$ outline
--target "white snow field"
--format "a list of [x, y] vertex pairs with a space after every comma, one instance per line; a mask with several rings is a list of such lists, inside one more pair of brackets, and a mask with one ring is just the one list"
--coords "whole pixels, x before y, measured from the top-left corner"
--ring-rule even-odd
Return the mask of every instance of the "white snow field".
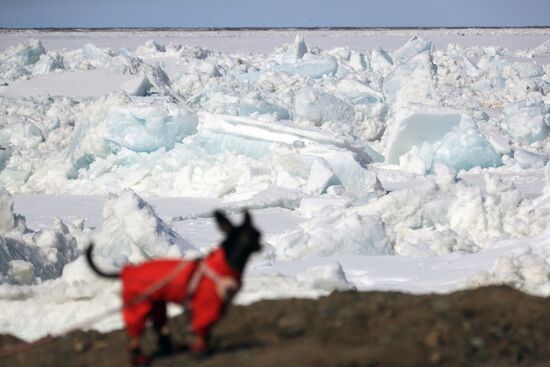
[[[118, 282], [102, 280], [89, 271], [81, 253], [92, 239], [97, 243], [96, 259], [106, 270], [156, 257], [194, 257], [208, 252], [221, 238], [212, 219], [212, 210], [221, 207], [239, 222], [242, 208], [249, 208], [263, 234], [264, 249], [247, 268], [244, 286], [236, 301], [245, 304], [264, 298], [319, 297], [337, 289], [443, 292], [495, 283], [506, 283], [533, 294], [550, 296], [550, 29], [450, 30], [150, 31], [52, 32], [26, 31], [0, 32], [0, 307], [0, 330], [30, 341], [62, 330], [120, 304]], [[117, 315], [93, 325], [98, 331], [122, 327]]]

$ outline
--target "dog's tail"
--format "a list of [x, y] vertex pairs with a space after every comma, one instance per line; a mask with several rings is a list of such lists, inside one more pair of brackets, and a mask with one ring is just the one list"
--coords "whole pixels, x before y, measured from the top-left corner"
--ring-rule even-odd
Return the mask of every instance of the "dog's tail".
[[86, 248], [85, 252], [86, 258], [89, 265], [92, 270], [97, 274], [103, 277], [108, 278], [119, 278], [120, 274], [118, 273], [109, 273], [105, 272], [97, 267], [93, 260], [92, 255], [94, 244], [92, 243]]

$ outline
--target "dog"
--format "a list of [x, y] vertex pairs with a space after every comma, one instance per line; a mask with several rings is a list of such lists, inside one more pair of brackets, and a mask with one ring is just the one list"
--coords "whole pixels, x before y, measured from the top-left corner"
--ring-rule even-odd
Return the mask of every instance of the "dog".
[[237, 227], [220, 211], [215, 211], [214, 216], [218, 226], [225, 236], [220, 246], [203, 258], [195, 260], [163, 259], [152, 260], [136, 265], [127, 265], [118, 273], [107, 273], [97, 267], [92, 258], [93, 244], [86, 249], [86, 258], [92, 270], [100, 276], [110, 278], [120, 278], [122, 282], [122, 297], [124, 305], [122, 313], [130, 343], [129, 347], [131, 363], [135, 366], [150, 364], [150, 359], [142, 351], [140, 340], [145, 328], [147, 320], [151, 320], [157, 336], [157, 354], [166, 355], [172, 352], [173, 348], [167, 324], [166, 306], [168, 302], [183, 304], [190, 318], [194, 341], [189, 348], [194, 354], [201, 355], [209, 352], [209, 339], [211, 328], [223, 315], [228, 304], [241, 287], [241, 277], [247, 263], [252, 254], [261, 250], [261, 233], [254, 227], [249, 211], [244, 211], [244, 222]]

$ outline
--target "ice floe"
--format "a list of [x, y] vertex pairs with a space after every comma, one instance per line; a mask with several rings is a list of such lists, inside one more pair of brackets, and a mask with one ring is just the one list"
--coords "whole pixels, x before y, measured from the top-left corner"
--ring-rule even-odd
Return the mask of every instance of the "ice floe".
[[[133, 50], [85, 43], [74, 49], [49, 49], [33, 38], [0, 52], [0, 186], [5, 190], [0, 193], [0, 307], [12, 316], [16, 301], [25, 315], [31, 315], [35, 303], [44, 303], [49, 315], [32, 331], [15, 320], [0, 319], [0, 329], [33, 339], [68, 322], [52, 305], [74, 313], [79, 321], [92, 311], [116, 304], [118, 285], [96, 280], [80, 254], [93, 239], [98, 263], [114, 271], [124, 264], [157, 257], [195, 256], [208, 251], [219, 238], [211, 219], [212, 204], [194, 207], [198, 200], [211, 200], [236, 217], [247, 207], [264, 229], [264, 252], [252, 261], [239, 302], [286, 296], [316, 297], [336, 289], [393, 289], [413, 291], [444, 291], [490, 283], [506, 283], [535, 294], [550, 295], [548, 240], [550, 174], [549, 41], [529, 50], [494, 46], [464, 46], [454, 42], [440, 48], [428, 38], [407, 35], [408, 41], [396, 47], [339, 47], [320, 49], [301, 36], [268, 52], [224, 52], [150, 39]], [[38, 193], [53, 195], [97, 195], [102, 212], [91, 226], [84, 218], [56, 218], [52, 207], [39, 228], [29, 229], [23, 216], [13, 212], [14, 197]], [[96, 325], [101, 331], [122, 325], [117, 318]], [[62, 205], [71, 202], [70, 196], [59, 197]]]

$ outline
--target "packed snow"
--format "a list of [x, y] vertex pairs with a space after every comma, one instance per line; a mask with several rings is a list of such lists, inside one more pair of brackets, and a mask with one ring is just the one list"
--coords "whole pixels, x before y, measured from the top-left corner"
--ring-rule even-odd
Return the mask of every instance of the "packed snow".
[[[535, 295], [550, 296], [550, 64], [549, 29], [519, 30], [454, 30], [336, 32], [293, 32], [116, 33], [6, 32], [0, 38], [0, 134], [0, 333], [11, 333], [27, 340], [59, 332], [119, 304], [119, 282], [100, 279], [90, 271], [81, 253], [92, 240], [96, 245], [95, 255], [100, 266], [113, 272], [126, 264], [162, 257], [198, 257], [210, 251], [222, 238], [212, 218], [213, 209], [222, 208], [237, 222], [246, 207], [263, 233], [263, 250], [246, 269], [244, 288], [235, 301], [246, 304], [264, 298], [317, 297], [343, 289], [445, 292], [488, 284], [509, 284]], [[91, 326], [104, 331], [122, 326], [119, 316], [113, 316]]]

